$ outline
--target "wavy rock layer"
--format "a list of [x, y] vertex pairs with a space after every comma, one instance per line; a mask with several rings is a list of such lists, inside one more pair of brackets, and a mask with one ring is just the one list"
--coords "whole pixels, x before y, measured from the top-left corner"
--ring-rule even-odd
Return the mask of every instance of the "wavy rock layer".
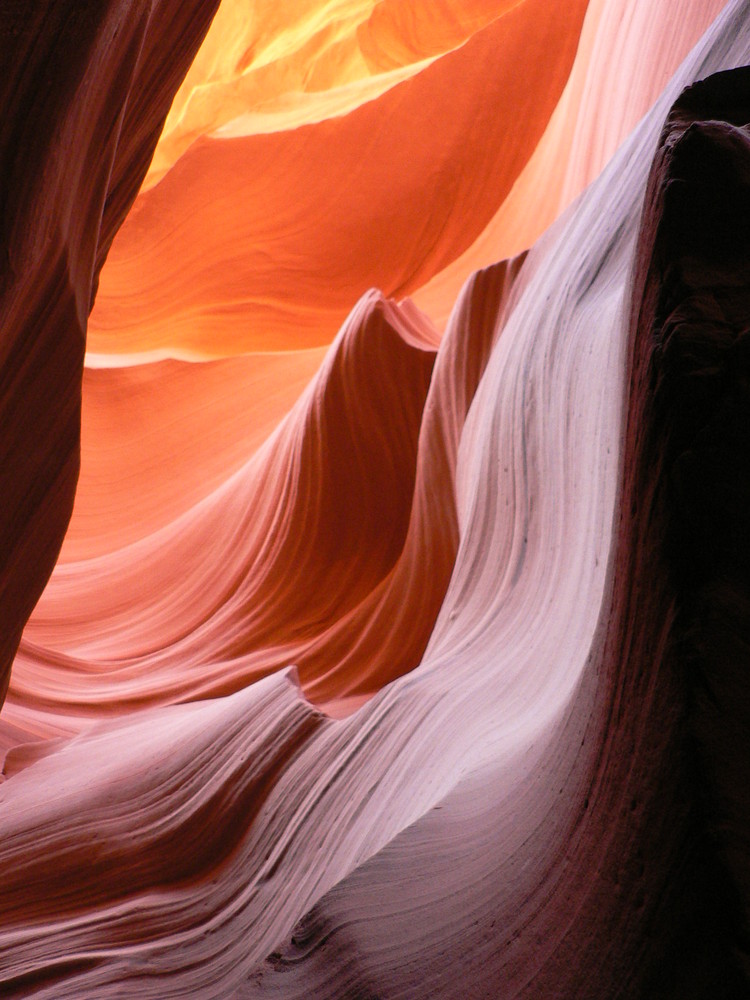
[[[83, 393], [82, 466], [72, 519], [61, 557], [65, 562], [101, 554], [141, 538], [183, 513], [234, 473], [290, 407], [321, 361], [323, 348], [260, 355], [222, 368], [171, 361], [169, 367], [133, 363], [131, 355], [89, 354]], [[476, 269], [525, 249], [602, 168], [617, 145], [654, 100], [667, 79], [719, 9], [717, 0], [636, 6], [610, 2], [589, 4], [572, 73], [541, 139], [496, 217], [466, 252], [414, 293], [414, 300], [442, 330], [463, 283]], [[260, 25], [226, 0], [178, 96], [157, 149], [168, 163], [197, 128], [204, 135], [210, 121], [220, 124], [237, 111], [235, 102], [259, 98], [263, 90], [249, 84], [257, 72], [244, 63], [250, 39], [264, 37]], [[286, 41], [278, 50], [279, 66], [290, 58], [298, 69], [278, 75], [278, 100], [292, 100], [281, 84], [297, 80], [311, 54], [305, 32], [284, 34]], [[405, 37], [426, 43], [440, 23], [432, 3], [429, 16], [400, 27]], [[366, 99], [357, 85], [333, 86], [296, 95], [300, 99], [346, 92], [354, 108]], [[467, 31], [475, 8], [463, 4], [440, 9], [456, 15], [455, 31]], [[173, 327], [182, 308], [182, 299], [165, 298], [164, 323]], [[315, 114], [308, 108], [296, 122], [321, 121], [334, 113], [327, 103]], [[241, 127], [235, 123], [238, 141], [262, 125], [257, 113]], [[399, 162], [391, 158], [381, 165], [386, 189]], [[272, 32], [253, 58], [277, 49], [278, 37]], [[290, 126], [268, 114], [262, 119], [271, 131], [282, 132]], [[493, 177], [481, 193], [487, 204], [498, 195]], [[408, 197], [425, 198], [424, 178], [415, 176], [419, 190]], [[226, 382], [226, 392], [214, 392], [219, 369]], [[349, 182], [353, 198], [356, 194], [360, 161]], [[491, 5], [481, 16], [496, 18], [502, 12]], [[425, 67], [424, 61], [409, 64], [411, 76]], [[382, 108], [372, 111], [385, 122], [393, 119]], [[610, 94], [605, 114], [597, 95]], [[171, 185], [177, 199], [187, 197], [178, 184]], [[371, 19], [378, 19], [386, 4], [372, 9]], [[112, 330], [114, 350], [124, 330]], [[231, 141], [225, 128], [220, 129], [223, 147]], [[314, 44], [326, 47], [324, 31]], [[213, 332], [217, 317], [205, 317]], [[115, 363], [134, 372], [112, 369]], [[254, 388], [262, 375], [262, 392]], [[210, 216], [214, 199], [205, 206]], [[407, 9], [400, 5], [389, 16]]]
[[464, 253], [412, 295], [415, 301], [442, 329], [467, 275], [490, 260], [511, 257], [531, 246], [599, 173], [641, 117], [650, 109], [685, 56], [724, 6], [724, 0], [673, 0], [667, 3], [632, 3], [627, 0], [592, 0], [588, 5], [573, 69], [559, 101], [530, 160], [515, 181], [512, 190], [484, 230]]
[[[327, 345], [357, 299], [374, 285], [395, 298], [407, 295], [460, 254], [484, 228], [533, 151], [569, 75], [586, 4], [583, 0], [560, 5], [549, 0], [526, 0], [512, 6], [460, 46], [387, 91], [378, 101], [366, 101], [345, 115], [275, 131], [205, 135], [195, 141], [158, 185], [141, 195], [120, 232], [103, 274], [89, 333], [90, 351], [111, 354], [159, 352], [185, 357], [217, 356], [254, 350], [278, 350]], [[539, 67], [532, 83], [516, 70], [520, 59]], [[431, 23], [433, 4], [418, 5], [422, 18]]]
[[[750, 73], [750, 2], [732, 0], [598, 178], [525, 256], [487, 266], [466, 282], [440, 343], [432, 323], [414, 306], [368, 291], [351, 312], [307, 389], [261, 447], [223, 443], [209, 472], [219, 484], [183, 503], [160, 486], [173, 517], [154, 506], [148, 532], [107, 542], [107, 530], [59, 567], [27, 628], [3, 714], [6, 780], [0, 787], [0, 982], [9, 997], [310, 997], [741, 998], [748, 994], [747, 730], [748, 562], [747, 234], [750, 211]], [[91, 419], [134, 412], [138, 378], [179, 380], [196, 388], [184, 411], [198, 413], [220, 378], [239, 392], [260, 361], [253, 357], [218, 360], [190, 371], [180, 362], [109, 370], [100, 382], [123, 387]], [[261, 425], [230, 398], [221, 412], [228, 437]], [[208, 461], [210, 436], [186, 443], [177, 475], [188, 483], [189, 456]], [[136, 427], [120, 431], [136, 455]], [[169, 406], [154, 422], [168, 427]]]
[[172, 105], [144, 185], [145, 189], [156, 184], [197, 138], [221, 130], [221, 135], [277, 131], [345, 114], [421, 71], [430, 61], [457, 48], [517, 4], [517, 0], [443, 0], [403, 4], [395, 0], [359, 0], [322, 4], [317, 0], [287, 0], [282, 4], [256, 5], [251, 11], [244, 0], [224, 0], [203, 45]]
[[196, 364], [172, 360], [113, 368], [84, 367], [81, 428], [81, 468], [73, 513], [60, 556], [62, 562], [83, 561], [123, 547], [157, 531], [189, 510], [239, 470], [279, 425], [321, 365], [325, 349], [309, 351], [241, 356]]

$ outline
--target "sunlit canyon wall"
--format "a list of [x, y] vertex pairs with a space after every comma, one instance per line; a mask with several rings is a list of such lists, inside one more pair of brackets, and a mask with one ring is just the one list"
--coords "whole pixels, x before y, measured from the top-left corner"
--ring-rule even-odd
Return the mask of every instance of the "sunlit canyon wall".
[[750, 995], [750, 131], [750, 3], [745, 0], [388, 0], [56, 1], [44, 4], [0, 3], [0, 268], [1, 572], [0, 995], [12, 997], [456, 998], [742, 1000]]

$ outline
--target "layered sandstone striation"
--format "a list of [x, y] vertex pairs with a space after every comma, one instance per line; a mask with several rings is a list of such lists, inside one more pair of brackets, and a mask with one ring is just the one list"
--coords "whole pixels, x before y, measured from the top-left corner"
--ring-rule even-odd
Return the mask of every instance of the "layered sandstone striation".
[[[708, 4], [591, 3], [584, 14], [583, 5], [442, 3], [422, 31], [423, 6], [361, 3], [292, 5], [283, 24], [272, 6], [251, 26], [226, 2], [176, 101], [144, 190], [112, 243], [146, 169], [168, 103], [208, 23], [208, 6], [155, 4], [137, 18], [126, 4], [58, 22], [79, 41], [34, 129], [17, 118], [28, 177], [19, 155], [0, 161], [15, 185], [8, 199], [8, 349], [4, 364], [9, 490], [5, 605], [8, 658], [51, 569], [72, 505], [83, 384], [83, 469], [76, 511], [61, 559], [23, 633], [0, 723], [0, 993], [20, 997], [620, 998], [740, 1000], [748, 994], [748, 615], [750, 135], [750, 2], [732, 0], [711, 25]], [[555, 51], [537, 81], [509, 84], [520, 52]], [[8, 51], [25, 54], [50, 25], [26, 13]], [[386, 205], [391, 254], [368, 256], [375, 208]], [[445, 102], [444, 128], [406, 130], [399, 110], [433, 112]], [[109, 248], [87, 365], [83, 373], [85, 322], [102, 260]], [[398, 140], [409, 153], [411, 180], [373, 152]], [[449, 144], [467, 159], [455, 189], [445, 184]], [[279, 154], [265, 181], [247, 168], [259, 148]], [[290, 250], [297, 228], [320, 239], [304, 261]], [[444, 332], [440, 310], [465, 268]], [[27, 60], [14, 86], [41, 87]], [[37, 213], [33, 187], [48, 177], [50, 194]], [[245, 245], [248, 223], [277, 235]], [[253, 280], [273, 321], [260, 322]], [[384, 294], [368, 287], [385, 266]], [[405, 198], [423, 172], [421, 199]], [[263, 81], [268, 104], [251, 105]]]

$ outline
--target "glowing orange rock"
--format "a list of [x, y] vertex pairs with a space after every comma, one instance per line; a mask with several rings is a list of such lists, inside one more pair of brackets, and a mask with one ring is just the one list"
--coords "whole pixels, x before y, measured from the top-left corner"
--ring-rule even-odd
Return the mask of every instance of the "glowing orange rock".
[[173, 102], [144, 185], [146, 189], [157, 183], [195, 139], [229, 125], [232, 132], [275, 131], [346, 113], [422, 70], [428, 61], [455, 49], [516, 4], [515, 0], [424, 0], [406, 5], [395, 0], [363, 0], [323, 4], [318, 0], [287, 0], [283, 3], [248, 6], [247, 0], [224, 0], [197, 56]]
[[[204, 136], [194, 142], [156, 187], [140, 196], [109, 255], [89, 328], [89, 349], [99, 353], [162, 352], [191, 357], [317, 346], [329, 342], [356, 300], [372, 285], [397, 298], [422, 284], [470, 245], [496, 211], [541, 135], [570, 71], [586, 3], [582, 0], [562, 5], [550, 0], [524, 0], [482, 29], [462, 45], [383, 94], [343, 116], [281, 132]], [[517, 68], [519, 61], [535, 66], [534, 85]]]

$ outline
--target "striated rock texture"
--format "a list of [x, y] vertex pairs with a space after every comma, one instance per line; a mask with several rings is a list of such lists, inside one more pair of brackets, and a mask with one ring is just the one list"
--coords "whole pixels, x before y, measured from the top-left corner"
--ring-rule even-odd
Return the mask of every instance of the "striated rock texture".
[[[8, 656], [49, 572], [71, 509], [83, 384], [83, 473], [67, 547], [23, 633], [0, 723], [0, 993], [12, 997], [456, 998], [741, 1000], [750, 994], [750, 698], [746, 676], [750, 646], [750, 264], [750, 1], [732, 0], [723, 11], [687, 0], [591, 3], [579, 38], [584, 5], [441, 2], [433, 6], [314, 3], [269, 5], [249, 25], [237, 3], [224, 4], [172, 110], [148, 179], [115, 243], [113, 237], [143, 177], [168, 103], [212, 14], [207, 5], [115, 5], [58, 21], [90, 38], [61, 69], [88, 83], [55, 87], [63, 128], [45, 103], [51, 173], [21, 170], [45, 143], [26, 137], [3, 169], [15, 184], [9, 234], [10, 330], [44, 338], [4, 357], [6, 448], [14, 448], [7, 571]], [[372, 209], [396, 191], [400, 207], [387, 266], [415, 278], [368, 290]], [[241, 206], [249, 149], [290, 149], [305, 139], [297, 202], [286, 188], [295, 154], [265, 164], [257, 197]], [[95, 185], [92, 123], [120, 100], [112, 170]], [[434, 112], [460, 78], [466, 83], [441, 128], [406, 135], [394, 105]], [[469, 151], [452, 200], [426, 164], [449, 137]], [[32, 78], [31, 39], [58, 23], [21, 14], [25, 35], [6, 34], [21, 82]], [[400, 170], [363, 151], [404, 141], [424, 199], [408, 204]], [[250, 297], [231, 303], [212, 340], [219, 291], [266, 287], [277, 325], [260, 322]], [[84, 375], [83, 342], [97, 269], [111, 243], [96, 333]], [[359, 241], [329, 273], [331, 236], [350, 227]], [[306, 263], [289, 251], [296, 226], [321, 239]], [[517, 56], [555, 52], [524, 85]], [[441, 306], [460, 276], [466, 279], [442, 332]], [[267, 245], [242, 245], [247, 219], [270, 236]], [[348, 295], [348, 314], [329, 346], [325, 329]], [[48, 205], [23, 187], [51, 177]], [[60, 288], [46, 281], [56, 260], [68, 276]], [[330, 174], [316, 166], [329, 139]]]

